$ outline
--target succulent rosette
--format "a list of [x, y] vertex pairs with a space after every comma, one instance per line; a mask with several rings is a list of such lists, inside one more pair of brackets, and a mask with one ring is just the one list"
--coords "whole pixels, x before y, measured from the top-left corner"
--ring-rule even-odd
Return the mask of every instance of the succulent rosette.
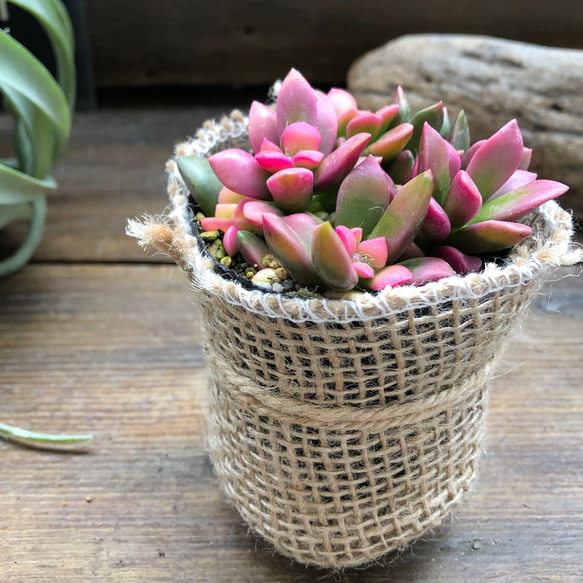
[[335, 87], [326, 94], [314, 89], [298, 71], [292, 69], [281, 85], [274, 108], [254, 101], [248, 120], [249, 151], [228, 148], [206, 159], [194, 156], [178, 158], [178, 167], [199, 209], [197, 217], [202, 238], [209, 242], [209, 250], [224, 266], [244, 266], [240, 272], [264, 288], [288, 280], [333, 297], [349, 297], [353, 293], [380, 290], [405, 284], [418, 285], [455, 275], [480, 271], [485, 256], [517, 245], [531, 233], [530, 227], [519, 221], [543, 203], [564, 193], [568, 187], [555, 181], [539, 180], [528, 168], [531, 150], [525, 147], [517, 122], [513, 119], [488, 139], [470, 145], [468, 125], [463, 110], [452, 125], [442, 102], [411, 115], [404, 91], [397, 89], [395, 102], [375, 112], [359, 110], [352, 94]]

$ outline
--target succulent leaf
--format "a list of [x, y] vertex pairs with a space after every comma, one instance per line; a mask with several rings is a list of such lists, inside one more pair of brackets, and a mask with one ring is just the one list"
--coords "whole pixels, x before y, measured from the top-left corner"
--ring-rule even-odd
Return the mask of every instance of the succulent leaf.
[[355, 236], [351, 229], [347, 227], [342, 225], [338, 225], [335, 230], [337, 234], [343, 243], [347, 251], [348, 255], [352, 258], [356, 251], [357, 245], [357, 241]]
[[338, 136], [342, 137], [346, 137], [346, 131], [348, 123], [359, 115], [359, 111], [355, 107], [345, 111], [337, 117], [337, 128]]
[[244, 196], [237, 193], [223, 186], [219, 193], [218, 198], [218, 203], [223, 204], [235, 203], [236, 204], [245, 198]]
[[383, 124], [383, 119], [381, 116], [368, 112], [364, 112], [355, 117], [347, 124], [346, 131], [346, 136], [349, 138], [361, 133], [369, 133], [371, 136], [371, 140], [374, 141], [379, 133], [380, 129]]
[[253, 233], [244, 231], [239, 231], [236, 235], [236, 240], [239, 251], [243, 259], [250, 265], [262, 269], [266, 267], [262, 262], [263, 257], [271, 252], [270, 251], [265, 242], [261, 237]]
[[359, 243], [356, 250], [357, 256], [363, 261], [371, 265], [375, 270], [379, 270], [387, 264], [388, 252], [386, 240], [384, 237], [377, 237], [377, 238], [365, 240]]
[[296, 69], [292, 69], [283, 81], [277, 97], [276, 107], [277, 117], [277, 131], [279, 136], [281, 136], [285, 128], [292, 123], [301, 122], [305, 122], [317, 128], [317, 98], [312, 88], [306, 79]]
[[363, 133], [355, 136], [347, 140], [329, 155], [324, 158], [318, 167], [314, 170], [314, 192], [318, 193], [322, 193], [335, 186], [339, 185], [352, 169], [356, 163], [362, 152], [370, 140], [370, 134]]
[[420, 228], [416, 241], [425, 245], [433, 245], [442, 241], [448, 236], [451, 230], [451, 224], [448, 215], [435, 199], [431, 197], [426, 216]]
[[400, 85], [396, 90], [395, 99], [396, 104], [399, 106], [398, 112], [389, 125], [389, 129], [396, 127], [401, 124], [410, 122], [411, 116], [411, 112], [409, 104], [404, 91]]
[[188, 189], [204, 214], [208, 216], [213, 215], [215, 207], [218, 202], [219, 194], [223, 186], [221, 182], [212, 169], [209, 163], [208, 159], [196, 156], [184, 156], [177, 158], [176, 162], [180, 173]]
[[329, 222], [325, 222], [314, 229], [311, 252], [313, 265], [317, 274], [328, 287], [340, 291], [349, 291], [358, 283], [358, 274], [346, 249], [343, 242]]
[[463, 150], [464, 154], [469, 149], [470, 145], [470, 136], [469, 129], [465, 112], [461, 110], [451, 131], [449, 138], [449, 143], [453, 146], [455, 150]]
[[453, 228], [461, 227], [466, 224], [474, 218], [482, 206], [482, 199], [481, 194], [469, 175], [465, 171], [461, 170], [455, 176], [445, 199], [443, 207], [449, 218]]
[[337, 117], [339, 116], [348, 110], [357, 108], [357, 104], [355, 99], [351, 93], [343, 89], [337, 88], [331, 88], [327, 95], [334, 107]]
[[272, 151], [276, 152], [283, 153], [282, 149], [276, 144], [265, 138], [264, 138], [261, 144], [260, 152], [261, 151]]
[[414, 130], [413, 126], [407, 123], [403, 123], [391, 129], [367, 148], [366, 153], [376, 156], [380, 156], [387, 161], [394, 159], [400, 153], [410, 140]]
[[456, 150], [450, 143], [444, 140], [447, 152], [449, 172], [449, 176], [450, 182], [461, 169], [461, 160], [460, 151]]
[[218, 218], [231, 218], [236, 207], [237, 207], [237, 203], [218, 203], [215, 208], [214, 216]]
[[240, 230], [252, 231], [251, 225], [243, 218], [226, 218], [206, 217], [201, 220], [201, 226], [204, 231], [217, 231], [219, 230], [225, 232], [232, 226], [236, 226]]
[[252, 200], [242, 206], [244, 217], [255, 231], [261, 232], [263, 228], [263, 218], [265, 214], [274, 214], [279, 216], [283, 216], [283, 211], [271, 204], [262, 201]]
[[255, 158], [262, 168], [266, 170], [270, 173], [275, 173], [287, 168], [291, 168], [293, 164], [291, 159], [283, 153], [270, 150], [263, 150], [256, 154]]
[[542, 204], [550, 200], [559, 196], [568, 190], [567, 186], [558, 182], [547, 180], [536, 180], [517, 189], [502, 195], [492, 200], [486, 201], [471, 223], [477, 223], [490, 220], [513, 221], [517, 220], [525, 216]]
[[242, 231], [235, 225], [231, 225], [224, 234], [223, 239], [223, 245], [227, 254], [231, 257], [234, 257], [239, 251], [237, 239], [237, 234]]
[[529, 171], [519, 169], [513, 174], [505, 184], [501, 187], [490, 197], [489, 202], [503, 195], [518, 189], [537, 180], [537, 174]]
[[361, 283], [362, 286], [372, 290], [377, 291], [398, 286], [408, 282], [412, 279], [411, 271], [406, 267], [402, 265], [391, 265], [381, 270], [370, 280], [362, 280]]
[[313, 190], [313, 174], [309, 169], [295, 167], [282, 170], [271, 176], [267, 181], [267, 185], [278, 207], [286, 213], [300, 213], [306, 210], [311, 201]]
[[435, 257], [420, 257], [422, 258], [409, 259], [398, 264], [407, 268], [410, 271], [412, 278], [406, 283], [418, 286], [444, 278], [452, 276], [456, 274], [450, 265], [442, 259]]
[[298, 153], [292, 158], [292, 163], [294, 167], [305, 168], [310, 170], [314, 170], [322, 160], [324, 158], [324, 154], [320, 151], [308, 150], [304, 150]]
[[472, 144], [462, 157], [461, 165], [461, 169], [466, 170], [469, 163], [477, 151], [487, 140], [480, 140]]
[[320, 280], [313, 267], [310, 250], [291, 227], [279, 216], [272, 214], [266, 214], [263, 218], [263, 229], [266, 242], [271, 252], [278, 260], [280, 264], [298, 283], [308, 286], [315, 286], [319, 284]]
[[329, 154], [333, 151], [338, 132], [338, 122], [334, 105], [330, 99], [325, 98], [317, 101], [317, 128], [321, 136], [321, 141], [320, 145], [317, 149], [325, 155]]
[[529, 168], [531, 160], [532, 154], [532, 149], [530, 148], [526, 148], [526, 146], [523, 150], [521, 161], [519, 164], [518, 169], [526, 171]]
[[302, 150], [318, 150], [322, 140], [322, 136], [316, 127], [304, 122], [298, 122], [288, 125], [283, 131], [281, 137], [281, 144], [285, 154], [292, 156]]
[[384, 235], [387, 243], [388, 255], [387, 263], [391, 263], [398, 258], [413, 241], [426, 215], [431, 198], [433, 187], [433, 179], [431, 171], [426, 171], [407, 183], [398, 190], [395, 197], [369, 236], [370, 239]]
[[419, 145], [418, 164], [418, 172], [424, 172], [431, 169], [434, 179], [433, 198], [442, 206], [450, 185], [449, 164], [447, 143], [435, 129], [425, 122], [423, 128]]
[[410, 122], [413, 127], [413, 132], [409, 141], [406, 145], [406, 148], [416, 155], [418, 151], [424, 124], [427, 123], [434, 129], [439, 130], [442, 126], [444, 117], [442, 101], [419, 111], [412, 117]]
[[390, 162], [387, 168], [387, 172], [396, 184], [404, 184], [412, 178], [412, 172], [415, 162], [415, 160], [412, 154], [409, 150], [403, 150]]
[[521, 242], [532, 232], [529, 226], [518, 223], [494, 220], [489, 220], [483, 222], [470, 225], [456, 231], [452, 232], [446, 241], [446, 244], [456, 247], [461, 251], [469, 254], [493, 252], [509, 248]]
[[336, 206], [335, 224], [345, 226], [349, 228], [360, 227], [363, 233], [363, 237], [366, 238], [379, 221], [390, 203], [390, 179], [372, 156], [368, 156], [365, 160], [350, 172], [340, 186]]
[[308, 249], [311, 248], [312, 238], [313, 232], [316, 227], [324, 222], [307, 213], [297, 213], [289, 215], [283, 217], [283, 221], [292, 229], [301, 241]]
[[448, 110], [447, 112], [447, 107], [444, 106], [443, 111], [443, 116], [444, 116], [442, 125], [439, 132], [442, 138], [446, 140], [449, 136], [451, 129], [451, 123], [449, 117]]
[[378, 135], [382, 135], [388, 131], [389, 127], [399, 112], [400, 104], [393, 104], [380, 108], [375, 114], [382, 118], [382, 124], [379, 130]]
[[266, 171], [252, 155], [242, 150], [236, 149], [228, 149], [215, 154], [208, 159], [210, 166], [222, 184], [228, 188], [242, 195], [261, 200], [270, 200], [271, 196], [266, 185], [266, 181], [270, 174]]
[[249, 114], [248, 131], [249, 141], [255, 154], [262, 150], [263, 139], [267, 140], [273, 143], [279, 143], [279, 135], [277, 129], [277, 120], [275, 110], [259, 102], [253, 101]]
[[482, 264], [482, 260], [478, 257], [465, 254], [455, 247], [449, 246], [441, 246], [433, 249], [433, 255], [447, 262], [457, 274], [465, 275], [478, 272], [481, 268]]
[[413, 242], [407, 248], [398, 259], [397, 262], [399, 263], [406, 260], [411, 259], [418, 258], [426, 256], [419, 246]]
[[479, 148], [469, 162], [466, 170], [473, 180], [482, 195], [484, 202], [505, 183], [517, 169], [522, 159], [523, 149], [523, 140], [516, 120], [512, 120], [500, 129]]

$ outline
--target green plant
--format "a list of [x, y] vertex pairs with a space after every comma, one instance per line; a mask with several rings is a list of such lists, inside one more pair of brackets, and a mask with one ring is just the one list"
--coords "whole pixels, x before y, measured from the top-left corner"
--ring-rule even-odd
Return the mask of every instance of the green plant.
[[341, 89], [333, 89], [327, 94], [314, 90], [298, 71], [292, 70], [281, 85], [275, 109], [255, 102], [250, 109], [248, 129], [251, 151], [230, 148], [208, 158], [186, 157], [177, 159], [178, 167], [201, 212], [197, 216], [202, 239], [209, 242], [208, 249], [225, 267], [244, 266], [240, 272], [261, 287], [274, 289], [289, 277], [296, 283], [334, 298], [407, 284], [419, 285], [446, 277], [479, 271], [487, 255], [512, 247], [530, 235], [530, 227], [518, 221], [545, 202], [564, 193], [568, 187], [555, 181], [537, 180], [536, 174], [527, 171], [532, 150], [525, 148], [517, 122], [512, 120], [487, 140], [481, 140], [470, 147], [469, 130], [463, 110], [452, 125], [441, 102], [412, 115], [404, 93], [399, 87], [395, 102], [375, 112], [358, 110], [353, 96]]
[[[13, 137], [14, 158], [0, 160], [0, 230], [13, 221], [25, 219], [30, 221], [28, 233], [21, 247], [11, 256], [0, 262], [0, 276], [11, 274], [23, 267], [32, 255], [40, 240], [45, 220], [46, 204], [46, 190], [56, 188], [56, 182], [49, 175], [50, 168], [65, 148], [71, 127], [71, 114], [75, 96], [74, 40], [72, 26], [65, 8], [59, 0], [8, 0], [13, 4], [32, 14], [42, 26], [50, 42], [55, 58], [57, 70], [55, 79], [51, 74], [31, 53], [4, 30], [0, 30], [0, 92], [3, 96], [5, 109], [15, 118]], [[8, 17], [6, 0], [0, 1], [0, 15], [5, 21]]]
[[[34, 16], [44, 28], [53, 50], [57, 67], [56, 80], [34, 56], [4, 30], [0, 30], [0, 91], [3, 95], [5, 108], [15, 119], [13, 136], [14, 158], [0, 160], [0, 229], [16, 220], [30, 220], [29, 231], [21, 247], [10, 257], [0, 262], [0, 277], [19, 270], [30, 258], [41, 238], [45, 218], [46, 200], [45, 191], [56, 187], [56, 183], [48, 174], [53, 163], [65, 148], [71, 127], [71, 114], [75, 98], [74, 38], [72, 26], [64, 5], [58, 0], [9, 0], [13, 4], [19, 6]], [[91, 439], [91, 435], [51, 435], [32, 432], [0, 423], [0, 436], [30, 444], [45, 445], [63, 445], [83, 442]], [[0, 2], [0, 18], [8, 20], [6, 0]]]

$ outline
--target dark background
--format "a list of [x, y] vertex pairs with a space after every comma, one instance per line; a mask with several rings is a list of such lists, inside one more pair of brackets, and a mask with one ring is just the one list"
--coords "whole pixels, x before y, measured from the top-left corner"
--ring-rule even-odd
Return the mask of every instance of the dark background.
[[[413, 2], [382, 0], [347, 1], [343, 0], [206, 0], [174, 0], [163, 2], [148, 0], [66, 0], [77, 33], [79, 92], [79, 107], [84, 110], [112, 98], [140, 99], [148, 95], [163, 95], [162, 99], [180, 99], [176, 92], [154, 93], [148, 90], [155, 87], [240, 89], [251, 86], [269, 86], [275, 79], [283, 77], [292, 66], [297, 68], [316, 86], [344, 85], [349, 65], [364, 53], [404, 34], [430, 32], [481, 34], [551, 46], [583, 48], [583, 5], [580, 0], [523, 0], [464, 2], [457, 0], [424, 0]], [[49, 51], [38, 29], [13, 17], [10, 24], [15, 36], [24, 35], [24, 43], [42, 56]], [[18, 16], [18, 9], [10, 5], [11, 16]]]

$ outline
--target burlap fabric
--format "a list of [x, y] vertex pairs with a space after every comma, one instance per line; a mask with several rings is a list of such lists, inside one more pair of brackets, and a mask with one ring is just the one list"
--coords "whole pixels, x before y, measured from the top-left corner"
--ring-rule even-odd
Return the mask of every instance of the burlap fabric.
[[[487, 405], [487, 383], [494, 364], [503, 351], [512, 329], [520, 324], [541, 285], [557, 266], [581, 260], [580, 251], [571, 246], [571, 217], [552, 201], [528, 219], [534, 234], [514, 251], [504, 265], [488, 264], [482, 273], [447, 279], [420, 287], [403, 287], [351, 301], [290, 298], [247, 288], [221, 275], [192, 232], [188, 193], [172, 160], [168, 163], [171, 209], [167, 217], [131, 223], [129, 231], [144, 244], [152, 244], [173, 257], [189, 275], [201, 308], [210, 378], [208, 444], [222, 487], [248, 524], [283, 553], [303, 563], [336, 568], [363, 564], [411, 541], [438, 524], [473, 481], [480, 453]], [[195, 138], [177, 147], [177, 154], [209, 155], [227, 147], [246, 147], [246, 118], [236, 112], [218, 124], [208, 122]]]

